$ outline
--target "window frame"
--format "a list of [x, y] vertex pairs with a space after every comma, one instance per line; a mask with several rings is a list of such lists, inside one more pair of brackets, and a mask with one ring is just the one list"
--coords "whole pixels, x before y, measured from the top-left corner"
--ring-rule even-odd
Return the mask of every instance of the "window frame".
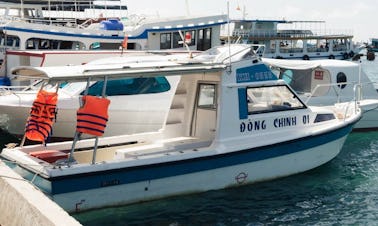
[[[286, 111], [306, 109], [308, 107], [304, 103], [288, 85], [282, 84], [280, 85], [262, 86], [250, 87], [246, 87], [245, 91], [246, 93], [247, 101], [246, 99], [247, 109], [247, 113], [248, 115], [252, 115], [264, 113], [268, 113]], [[294, 100], [296, 100], [300, 106], [295, 107], [291, 107], [291, 105], [286, 105], [288, 104], [284, 103], [288, 101], [282, 100], [282, 104], [277, 104], [275, 105], [271, 104], [269, 105], [267, 104], [265, 109], [261, 107], [261, 110], [253, 110], [255, 106], [251, 105], [253, 104], [247, 99], [249, 99], [248, 90], [257, 89], [267, 88], [271, 88], [272, 87], [285, 87]]]
[[[216, 110], [217, 106], [217, 84], [213, 83], [201, 82], [199, 83], [198, 84], [197, 99], [196, 107], [199, 109]], [[212, 104], [208, 104], [200, 105], [201, 99], [201, 87], [204, 86], [211, 86], [215, 89], [213, 91]]]

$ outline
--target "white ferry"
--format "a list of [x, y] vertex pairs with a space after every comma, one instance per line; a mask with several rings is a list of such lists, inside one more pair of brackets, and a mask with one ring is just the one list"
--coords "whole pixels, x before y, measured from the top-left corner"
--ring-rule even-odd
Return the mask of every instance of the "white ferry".
[[265, 45], [265, 50], [262, 56], [266, 58], [310, 60], [317, 59], [349, 59], [360, 51], [353, 43], [353, 36], [352, 32], [347, 30], [343, 31], [329, 30], [325, 29], [325, 21], [300, 21], [281, 19], [276, 20], [264, 19], [242, 19], [240, 20], [232, 20], [230, 26], [230, 31], [228, 31], [228, 26], [224, 26], [221, 37], [224, 42], [228, 41], [230, 35], [230, 42]]
[[[121, 47], [128, 50], [171, 50], [169, 49], [203, 51], [220, 44], [220, 26], [227, 22], [227, 15], [199, 16], [187, 16], [172, 18], [165, 18], [149, 17], [141, 15], [128, 15], [124, 8], [120, 8], [120, 15], [106, 14], [110, 9], [103, 9], [101, 15], [95, 13], [93, 8], [84, 9], [82, 4], [79, 9], [83, 10], [76, 13], [85, 13], [66, 15], [64, 11], [59, 12], [60, 7], [68, 7], [66, 2], [60, 6], [60, 1], [53, 1], [55, 5], [47, 1], [25, 1], [23, 5], [11, 0], [6, 2], [0, 2], [0, 62], [5, 61], [0, 70], [0, 80], [0, 85], [14, 84], [10, 81], [9, 72], [12, 67], [21, 65], [40, 66], [50, 66], [46, 64], [37, 65], [28, 58], [33, 57], [33, 53], [28, 51], [59, 51], [63, 54], [68, 51], [105, 50], [119, 50]], [[79, 56], [74, 51], [71, 56], [77, 60], [76, 64], [87, 63], [88, 59]], [[61, 58], [50, 65], [66, 65], [71, 63], [70, 59]], [[13, 56], [11, 60], [6, 59], [6, 50]], [[104, 56], [99, 52], [91, 56], [99, 58]], [[185, 37], [187, 44], [187, 49], [182, 41]], [[91, 17], [80, 17], [80, 15], [91, 15]], [[113, 52], [117, 55], [121, 52]]]

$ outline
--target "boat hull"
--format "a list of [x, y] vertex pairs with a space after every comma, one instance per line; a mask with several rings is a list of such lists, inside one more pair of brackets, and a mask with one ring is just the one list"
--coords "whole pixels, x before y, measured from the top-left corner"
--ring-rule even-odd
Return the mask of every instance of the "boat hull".
[[361, 120], [355, 125], [354, 130], [357, 131], [362, 131], [377, 130], [378, 128], [378, 120], [377, 116], [378, 114], [378, 110], [376, 107], [375, 109], [367, 111], [364, 111]]
[[340, 151], [348, 134], [352, 129], [352, 124], [348, 126], [325, 134], [303, 138], [297, 140], [246, 150], [193, 159], [129, 168], [73, 175], [46, 179], [51, 185], [51, 198], [69, 212], [133, 203], [178, 195], [202, 192], [270, 180], [303, 172], [319, 166], [333, 159]]

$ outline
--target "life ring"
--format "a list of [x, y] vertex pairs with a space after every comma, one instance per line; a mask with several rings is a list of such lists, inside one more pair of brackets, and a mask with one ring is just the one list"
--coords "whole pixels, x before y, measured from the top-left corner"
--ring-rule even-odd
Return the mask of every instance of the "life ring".
[[335, 56], [331, 54], [329, 57], [329, 59], [335, 59]]
[[343, 55], [343, 59], [348, 59], [349, 57], [349, 55], [346, 51]]
[[304, 55], [303, 58], [303, 60], [310, 60], [309, 56], [308, 55]]

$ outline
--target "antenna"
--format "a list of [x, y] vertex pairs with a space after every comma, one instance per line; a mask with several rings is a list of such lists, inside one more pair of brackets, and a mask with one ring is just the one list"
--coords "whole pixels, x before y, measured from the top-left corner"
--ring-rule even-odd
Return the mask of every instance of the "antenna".
[[229, 1], [227, 1], [227, 22], [228, 30], [227, 28], [228, 32], [227, 30], [228, 43], [229, 59], [229, 65], [230, 69], [229, 72], [231, 72], [231, 48], [230, 43], [231, 45], [230, 40], [230, 20]]
[[190, 14], [189, 9], [189, 4], [188, 0], [185, 0], [186, 10], [187, 16], [191, 15]]
[[182, 41], [179, 41], [179, 45], [180, 44], [182, 43], [186, 48], [189, 53], [189, 58], [193, 58], [192, 53], [188, 45], [191, 41], [191, 35], [188, 31], [187, 33], [186, 31], [185, 38], [181, 30], [178, 31]]

